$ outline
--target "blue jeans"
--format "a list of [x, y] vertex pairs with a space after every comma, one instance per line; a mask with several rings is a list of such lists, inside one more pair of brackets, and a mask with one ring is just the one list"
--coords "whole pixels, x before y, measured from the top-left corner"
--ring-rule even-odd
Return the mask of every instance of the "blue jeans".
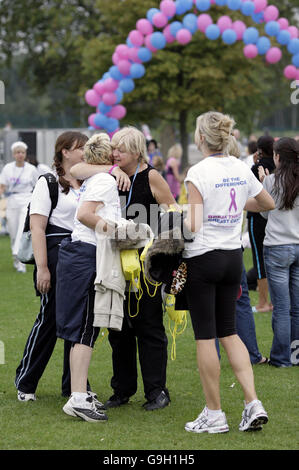
[[[241, 276], [242, 296], [237, 300], [236, 305], [236, 325], [237, 333], [245, 345], [248, 351], [250, 358], [251, 364], [256, 364], [260, 362], [262, 358], [262, 355], [259, 351], [257, 343], [255, 325], [254, 317], [251, 306], [250, 301], [248, 289], [246, 271], [243, 264], [242, 278]], [[218, 340], [216, 340], [216, 346], [218, 354], [220, 358], [220, 352]]]
[[238, 335], [246, 346], [250, 356], [251, 363], [256, 364], [261, 361], [262, 357], [261, 353], [259, 351], [257, 343], [255, 326], [254, 317], [251, 306], [250, 301], [248, 290], [246, 271], [243, 264], [242, 278], [241, 276], [242, 296], [237, 300], [236, 307], [236, 326]]
[[[272, 364], [278, 366], [292, 366], [292, 348], [295, 354], [296, 345], [299, 340], [299, 244], [288, 245], [264, 246], [264, 257], [270, 294], [273, 305], [272, 323], [273, 335], [273, 339], [270, 358]], [[293, 363], [298, 365], [298, 358], [294, 357]]]

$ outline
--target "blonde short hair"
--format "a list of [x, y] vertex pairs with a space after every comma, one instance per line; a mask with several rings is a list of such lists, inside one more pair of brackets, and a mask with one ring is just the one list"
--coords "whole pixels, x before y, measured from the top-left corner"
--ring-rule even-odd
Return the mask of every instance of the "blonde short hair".
[[109, 136], [104, 133], [96, 133], [87, 141], [84, 147], [84, 159], [87, 163], [92, 164], [107, 165], [111, 164], [111, 160], [112, 148]]
[[170, 147], [167, 154], [167, 158], [173, 157], [177, 159], [180, 159], [182, 156], [182, 152], [183, 154], [182, 146], [179, 144], [177, 143]]
[[21, 148], [26, 151], [28, 148], [27, 144], [22, 141], [16, 141], [18, 142], [14, 142], [11, 146], [11, 151], [14, 153], [17, 148]]
[[136, 128], [132, 126], [127, 126], [116, 132], [113, 136], [111, 142], [113, 148], [120, 149], [120, 146], [126, 152], [132, 155], [138, 155], [140, 163], [141, 161], [148, 162], [147, 153], [146, 140], [144, 135], [141, 131]]
[[201, 134], [205, 139], [204, 144], [208, 150], [219, 152], [217, 151], [227, 152], [229, 146], [231, 142], [233, 130], [235, 123], [234, 119], [228, 115], [223, 114], [218, 112], [210, 111], [199, 116], [196, 121], [195, 140], [196, 145], [199, 145]]

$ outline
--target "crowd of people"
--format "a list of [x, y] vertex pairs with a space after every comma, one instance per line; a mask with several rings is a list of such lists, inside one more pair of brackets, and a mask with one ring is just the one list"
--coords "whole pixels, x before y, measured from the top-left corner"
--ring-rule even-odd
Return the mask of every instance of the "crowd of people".
[[[163, 290], [161, 285], [149, 285], [144, 276], [140, 276], [139, 292], [132, 293], [123, 271], [120, 245], [111, 243], [120, 227], [145, 225], [151, 234], [155, 233], [161, 213], [169, 210], [181, 213], [184, 225], [194, 237], [185, 241], [182, 257], [187, 267], [187, 280], [184, 288], [196, 343], [198, 370], [205, 400], [204, 408], [195, 420], [186, 423], [185, 431], [199, 433], [222, 433], [230, 431], [226, 416], [221, 407], [219, 341], [223, 347], [244, 394], [245, 405], [239, 427], [240, 431], [259, 431], [268, 420], [268, 415], [255, 390], [253, 364], [269, 364], [278, 367], [292, 367], [292, 346], [299, 338], [299, 142], [290, 138], [274, 139], [269, 135], [250, 139], [246, 156], [240, 145], [234, 119], [217, 111], [199, 115], [196, 122], [195, 143], [202, 156], [199, 162], [181, 172], [182, 146], [176, 143], [169, 149], [165, 163], [157, 142], [153, 139], [147, 141], [141, 131], [133, 127], [125, 127], [115, 133], [111, 139], [104, 133], [96, 133], [89, 139], [80, 132], [68, 131], [59, 136], [55, 145], [52, 174], [57, 186], [58, 199], [54, 208], [45, 175], [50, 169], [26, 162], [26, 144], [17, 141], [12, 147], [13, 162], [3, 168], [0, 178], [0, 193], [7, 197], [7, 220], [14, 266], [21, 273], [27, 268], [19, 262], [17, 256], [27, 208], [30, 200], [30, 225], [35, 262], [34, 279], [36, 292], [40, 299], [40, 311], [28, 336], [22, 357], [16, 371], [15, 384], [19, 401], [35, 401], [38, 384], [54, 349], [58, 337], [64, 339], [64, 355], [61, 392], [67, 399], [63, 409], [66, 414], [91, 422], [105, 422], [108, 418], [107, 409], [126, 405], [137, 390], [137, 360], [140, 364], [146, 402], [142, 405], [146, 411], [159, 410], [169, 405], [171, 398], [167, 385], [168, 342], [163, 322]], [[100, 330], [109, 321], [108, 337], [112, 353], [111, 397], [104, 403], [99, 400], [88, 379], [88, 372], [94, 346]], [[243, 258], [242, 233], [244, 229], [243, 211], [247, 212], [247, 222], [259, 299], [257, 306], [251, 307]], [[272, 311], [273, 341], [269, 359], [259, 351], [255, 332], [254, 313]], [[181, 204], [182, 198], [188, 203], [183, 212]], [[138, 256], [144, 251], [138, 246]], [[153, 217], [152, 207], [158, 208]]]

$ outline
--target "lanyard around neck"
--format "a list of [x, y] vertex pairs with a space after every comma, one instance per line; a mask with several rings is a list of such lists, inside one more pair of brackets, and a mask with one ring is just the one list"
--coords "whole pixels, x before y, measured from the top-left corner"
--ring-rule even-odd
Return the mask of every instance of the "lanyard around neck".
[[138, 165], [135, 172], [133, 179], [132, 184], [130, 188], [127, 204], [121, 208], [122, 210], [127, 208], [130, 203], [131, 199], [133, 186], [139, 169], [140, 165], [139, 163]]

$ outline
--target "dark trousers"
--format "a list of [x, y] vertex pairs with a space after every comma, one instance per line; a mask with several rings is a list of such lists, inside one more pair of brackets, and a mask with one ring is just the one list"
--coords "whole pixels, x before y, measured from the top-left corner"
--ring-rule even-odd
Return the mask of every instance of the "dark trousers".
[[[148, 401], [154, 400], [163, 390], [168, 394], [166, 386], [167, 350], [167, 346], [168, 342], [163, 323], [163, 316], [161, 295], [159, 289], [155, 297], [151, 298], [147, 293], [146, 288], [142, 280], [143, 295], [139, 304], [139, 314], [134, 318], [130, 318], [128, 312], [128, 295], [126, 295], [124, 306], [125, 317], [124, 318], [122, 331], [119, 332], [111, 330], [109, 332], [109, 341], [112, 348], [113, 376], [111, 380], [111, 384], [115, 394], [121, 397], [129, 397], [135, 394], [137, 390], [137, 346], [143, 382], [145, 396]], [[136, 312], [137, 305], [135, 294], [131, 291], [130, 311], [133, 316]]]
[[[39, 381], [48, 363], [54, 349], [57, 340], [56, 331], [56, 268], [59, 246], [57, 239], [55, 237], [48, 241], [48, 265], [51, 275], [51, 287], [48, 293], [41, 296], [40, 311], [35, 321], [26, 343], [22, 359], [16, 371], [15, 386], [24, 393], [35, 393]], [[65, 341], [64, 346], [63, 372], [62, 381], [62, 395], [70, 395], [71, 390], [70, 383], [70, 378], [69, 355], [71, 346], [71, 342]], [[34, 272], [34, 279], [36, 285], [36, 272]]]

